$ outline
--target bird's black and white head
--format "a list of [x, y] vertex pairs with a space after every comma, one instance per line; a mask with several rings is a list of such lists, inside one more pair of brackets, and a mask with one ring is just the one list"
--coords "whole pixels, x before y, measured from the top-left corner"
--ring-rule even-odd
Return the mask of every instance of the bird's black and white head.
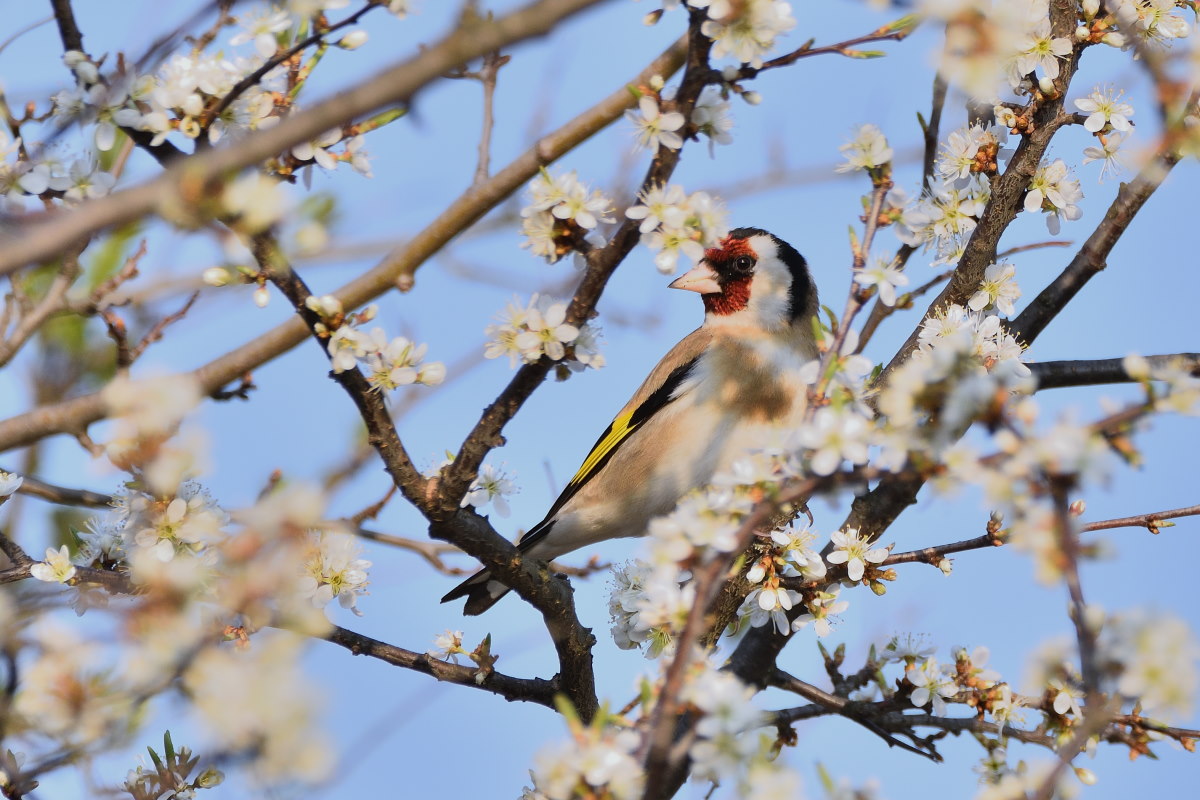
[[756, 228], [738, 228], [731, 231], [716, 247], [708, 249], [696, 267], [671, 283], [669, 287], [699, 292], [702, 296], [706, 313], [705, 325], [743, 325], [772, 330], [794, 326], [803, 331], [811, 331], [809, 318], [817, 312], [817, 292], [805, 259], [791, 245], [767, 231]]

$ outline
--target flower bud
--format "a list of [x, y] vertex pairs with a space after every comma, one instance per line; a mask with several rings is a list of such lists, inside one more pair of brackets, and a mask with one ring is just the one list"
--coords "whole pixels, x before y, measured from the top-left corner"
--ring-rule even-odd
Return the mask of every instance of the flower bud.
[[1123, 359], [1122, 365], [1129, 377], [1135, 380], [1147, 380], [1150, 376], [1150, 365], [1147, 359], [1137, 354], [1130, 354]]
[[368, 41], [368, 32], [362, 29], [357, 29], [348, 33], [337, 42], [338, 47], [345, 50], [351, 51], [356, 49]]
[[1053, 80], [1044, 76], [1039, 79], [1038, 85], [1040, 90], [1043, 94], [1052, 96], [1056, 94], [1056, 91]]
[[254, 290], [253, 295], [253, 301], [257, 307], [264, 308], [268, 305], [270, 297], [268, 290], [263, 285]]
[[225, 776], [220, 770], [213, 767], [209, 767], [196, 778], [196, 786], [199, 788], [212, 788], [220, 785], [223, 781]]
[[665, 84], [665, 80], [661, 74], [656, 74], [649, 79], [649, 86], [655, 91], [661, 91], [661, 90]]
[[751, 105], [759, 105], [762, 101], [762, 96], [757, 91], [748, 91], [741, 94], [744, 101]]
[[1090, 36], [1091, 32], [1089, 28], [1085, 26], [1078, 26], [1074, 32], [1074, 36], [1077, 41], [1086, 41]]
[[1083, 0], [1082, 5], [1082, 9], [1086, 19], [1093, 19], [1097, 14], [1099, 10], [1099, 0]]
[[1125, 46], [1126, 40], [1124, 35], [1118, 32], [1111, 32], [1106, 34], [1102, 37], [1101, 42], [1107, 45], [1114, 47], [1121, 48]]
[[202, 281], [209, 286], [218, 287], [225, 286], [232, 282], [233, 277], [229, 271], [223, 267], [215, 266], [204, 270], [202, 274]]

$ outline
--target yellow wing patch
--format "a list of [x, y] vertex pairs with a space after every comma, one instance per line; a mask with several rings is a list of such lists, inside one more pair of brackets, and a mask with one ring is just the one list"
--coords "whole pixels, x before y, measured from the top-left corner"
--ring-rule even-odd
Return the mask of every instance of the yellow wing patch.
[[568, 488], [581, 486], [596, 470], [603, 461], [621, 442], [638, 428], [640, 424], [630, 424], [634, 415], [634, 409], [619, 416], [610, 424], [609, 429], [588, 454], [580, 468], [568, 484]]

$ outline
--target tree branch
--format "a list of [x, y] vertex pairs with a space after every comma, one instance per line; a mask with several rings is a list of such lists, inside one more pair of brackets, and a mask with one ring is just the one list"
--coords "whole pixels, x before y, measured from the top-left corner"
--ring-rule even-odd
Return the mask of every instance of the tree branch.
[[421, 89], [467, 61], [527, 39], [545, 35], [561, 21], [593, 5], [600, 0], [538, 0], [504, 16], [459, 27], [417, 55], [386, 70], [361, 85], [345, 90], [293, 116], [285, 124], [253, 132], [232, 146], [200, 152], [172, 165], [161, 177], [82, 205], [73, 211], [26, 215], [0, 242], [0, 275], [10, 273], [27, 264], [49, 258], [61, 249], [62, 242], [76, 240], [106, 228], [130, 222], [157, 211], [193, 201], [198, 193], [205, 192], [215, 178], [260, 162], [323, 133], [331, 127], [395, 103], [408, 101]]
[[[379, 265], [334, 292], [347, 308], [357, 308], [402, 283], [410, 284], [417, 268], [461, 231], [481, 218], [532, 177], [541, 166], [553, 162], [621, 116], [635, 102], [623, 83], [620, 88], [552, 133], [540, 138], [531, 148], [483, 184], [469, 188], [433, 222], [398, 249], [391, 252]], [[98, 392], [36, 409], [0, 422], [0, 452], [24, 446], [56, 433], [75, 433], [108, 414]], [[189, 373], [209, 395], [304, 341], [309, 332], [299, 319], [291, 319], [240, 347]], [[687, 47], [683, 38], [667, 49], [630, 82], [636, 85], [647, 82], [654, 75], [671, 76], [682, 64]]]
[[1088, 282], [1093, 277], [1107, 266], [1106, 260], [1113, 247], [1123, 234], [1139, 211], [1179, 160], [1179, 155], [1169, 151], [1162, 151], [1152, 159], [1130, 183], [1121, 185], [1104, 218], [1060, 275], [1037, 296], [1008, 326], [1011, 333], [1022, 342], [1031, 343]]
[[429, 675], [440, 681], [487, 691], [511, 701], [532, 702], [554, 710], [554, 697], [559, 690], [556, 682], [537, 678], [524, 679], [508, 676], [494, 671], [459, 665], [443, 661], [425, 653], [416, 653], [354, 632], [335, 625], [333, 630], [322, 638], [346, 649], [355, 655], [363, 655], [381, 660], [389, 664]]
[[[1037, 390], [1107, 384], [1135, 382], [1140, 380], [1129, 375], [1124, 366], [1124, 358], [1108, 359], [1037, 362], [1027, 364], [1037, 384]], [[1154, 368], [1182, 367], [1190, 372], [1193, 376], [1200, 377], [1200, 353], [1177, 353], [1179, 354], [1149, 356], [1144, 358]]]

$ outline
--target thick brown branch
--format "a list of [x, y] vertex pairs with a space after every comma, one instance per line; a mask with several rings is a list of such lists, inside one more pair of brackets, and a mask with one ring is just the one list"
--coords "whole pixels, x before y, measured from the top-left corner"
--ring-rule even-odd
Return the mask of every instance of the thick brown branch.
[[[1039, 390], [1045, 389], [1134, 382], [1140, 379], [1128, 375], [1123, 358], [1112, 359], [1060, 361], [1053, 361], [1028, 364]], [[1200, 353], [1180, 353], [1178, 354], [1149, 356], [1144, 358], [1155, 369], [1178, 367], [1188, 370], [1193, 376], [1200, 377]]]

